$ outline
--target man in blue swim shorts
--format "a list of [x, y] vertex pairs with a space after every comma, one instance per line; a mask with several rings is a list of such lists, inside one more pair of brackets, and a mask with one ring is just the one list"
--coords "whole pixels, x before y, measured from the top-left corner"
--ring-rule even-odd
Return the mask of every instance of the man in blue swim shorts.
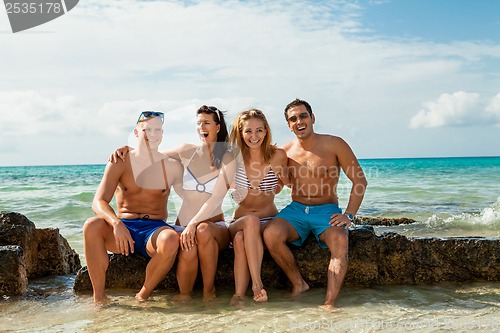
[[[105, 290], [106, 271], [109, 264], [108, 252], [126, 255], [138, 253], [150, 259], [146, 269], [145, 283], [135, 297], [140, 301], [147, 300], [155, 288], [173, 266], [179, 246], [179, 236], [174, 226], [167, 224], [167, 203], [172, 185], [176, 191], [182, 186], [182, 165], [177, 161], [169, 158], [157, 151], [163, 137], [163, 112], [145, 111], [140, 114], [133, 134], [138, 138], [137, 147], [128, 154], [126, 158], [115, 163], [108, 163], [93, 200], [92, 208], [96, 216], [86, 220], [83, 228], [84, 234], [84, 249], [89, 275], [92, 283], [94, 303], [107, 301]], [[116, 198], [116, 213], [110, 204], [114, 194]]]
[[[312, 232], [321, 246], [329, 249], [331, 254], [328, 270], [327, 292], [323, 308], [329, 310], [333, 309], [347, 270], [348, 256], [348, 228], [352, 225], [354, 217], [361, 204], [367, 185], [367, 181], [356, 157], [347, 143], [339, 137], [315, 133], [313, 129], [315, 118], [310, 105], [304, 100], [296, 99], [287, 105], [284, 112], [289, 128], [297, 137], [283, 147], [288, 157], [288, 170], [291, 183], [292, 202], [286, 207], [268, 224], [263, 235], [266, 246], [275, 261], [283, 270], [292, 284], [292, 294], [297, 295], [309, 289], [308, 285], [301, 275], [292, 252], [285, 243], [289, 243], [300, 246]], [[337, 189], [341, 169], [352, 183], [348, 204], [343, 215], [338, 205]]]

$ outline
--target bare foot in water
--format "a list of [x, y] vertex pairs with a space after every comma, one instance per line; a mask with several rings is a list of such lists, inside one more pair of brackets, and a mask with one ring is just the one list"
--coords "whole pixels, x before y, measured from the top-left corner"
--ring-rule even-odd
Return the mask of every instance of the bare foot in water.
[[296, 296], [308, 290], [309, 290], [309, 286], [303, 279], [301, 283], [299, 286], [294, 286], [292, 289], [292, 296]]
[[135, 295], [135, 299], [140, 303], [145, 303], [147, 300], [147, 298], [141, 298], [143, 297], [139, 296], [139, 293]]
[[245, 301], [245, 296], [237, 295], [233, 295], [230, 300], [229, 304], [232, 306], [240, 306], [244, 305]]
[[339, 309], [335, 307], [333, 306], [335, 305], [329, 304], [325, 304], [320, 306], [319, 307], [319, 308], [326, 311], [330, 313], [337, 312]]
[[267, 293], [265, 289], [261, 289], [256, 295], [254, 292], [254, 301], [259, 302], [263, 302], [268, 301], [268, 298]]
[[203, 298], [204, 302], [210, 302], [216, 299], [216, 295], [215, 288], [213, 291], [209, 292], [203, 292]]
[[186, 302], [192, 300], [192, 295], [190, 294], [184, 294], [178, 293], [180, 294], [177, 294], [172, 297], [172, 301], [181, 302]]
[[102, 309], [106, 307], [110, 304], [110, 300], [106, 295], [105, 297], [100, 299], [96, 301], [94, 301], [94, 305], [95, 305], [97, 309]]

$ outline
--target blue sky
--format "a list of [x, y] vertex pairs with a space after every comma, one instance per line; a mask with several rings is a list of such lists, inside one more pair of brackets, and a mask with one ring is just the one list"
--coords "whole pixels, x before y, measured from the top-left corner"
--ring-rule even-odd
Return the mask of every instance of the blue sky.
[[4, 9], [0, 13], [0, 165], [36, 165], [105, 163], [110, 152], [129, 141], [129, 135], [141, 109], [153, 109], [166, 111], [164, 148], [185, 142], [196, 142], [194, 111], [202, 104], [215, 105], [226, 111], [229, 122], [245, 108], [256, 107], [265, 112], [271, 124], [274, 141], [281, 145], [292, 139], [283, 117], [283, 107], [296, 97], [309, 100], [316, 115], [318, 132], [341, 136], [349, 143], [359, 158], [372, 158], [500, 155], [500, 18], [500, 3], [487, 1], [444, 0], [288, 1], [109, 1], [85, 0], [66, 15], [33, 29], [13, 34]]

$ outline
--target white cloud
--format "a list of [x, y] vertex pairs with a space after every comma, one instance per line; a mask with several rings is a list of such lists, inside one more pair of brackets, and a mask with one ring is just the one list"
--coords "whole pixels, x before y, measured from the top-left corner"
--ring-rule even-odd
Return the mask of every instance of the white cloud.
[[80, 109], [74, 96], [68, 95], [53, 97], [42, 96], [34, 91], [9, 91], [5, 92], [0, 92], [0, 126], [0, 131], [7, 136], [49, 134], [73, 134], [78, 133], [83, 122], [87, 122], [87, 117], [84, 111]]
[[437, 100], [424, 103], [424, 108], [411, 118], [410, 123], [410, 128], [429, 128], [449, 126], [464, 125], [472, 123], [477, 123], [479, 118], [478, 107], [479, 94], [475, 93], [468, 93], [463, 91], [459, 91], [452, 94], [442, 94]]
[[[22, 140], [17, 140], [19, 155], [31, 148], [43, 136], [62, 134], [69, 140], [69, 136], [92, 135], [113, 146], [126, 139], [140, 110], [146, 108], [160, 109], [166, 112], [167, 121], [165, 127], [169, 142], [197, 140], [194, 130], [194, 112], [202, 104], [212, 104], [228, 111], [228, 121], [245, 108], [256, 107], [264, 111], [272, 126], [274, 141], [283, 143], [292, 138], [283, 118], [283, 107], [296, 96], [311, 102], [318, 121], [316, 128], [322, 132], [351, 137], [361, 147], [382, 132], [405, 129], [416, 105], [444, 91], [474, 91], [484, 95], [496, 82], [500, 45], [477, 41], [439, 43], [372, 36], [363, 24], [363, 4], [343, 1], [237, 1], [177, 1], [85, 0], [67, 15], [25, 33], [0, 35], [0, 74], [0, 131], [11, 137], [29, 134], [31, 142], [25, 146]], [[460, 98], [449, 95], [448, 102], [439, 100], [427, 103], [413, 121], [417, 127], [458, 124], [473, 120], [473, 109], [481, 104], [470, 96], [459, 103]], [[87, 156], [108, 155], [109, 145], [97, 144], [88, 147]], [[390, 154], [391, 146], [382, 144], [368, 154], [373, 156]], [[8, 20], [0, 16], [0, 29], [8, 30]], [[490, 117], [496, 116], [498, 108], [491, 105]], [[55, 157], [47, 155], [47, 164]]]
[[492, 99], [486, 109], [486, 115], [490, 118], [495, 119], [499, 125], [500, 123], [500, 93], [493, 98]]

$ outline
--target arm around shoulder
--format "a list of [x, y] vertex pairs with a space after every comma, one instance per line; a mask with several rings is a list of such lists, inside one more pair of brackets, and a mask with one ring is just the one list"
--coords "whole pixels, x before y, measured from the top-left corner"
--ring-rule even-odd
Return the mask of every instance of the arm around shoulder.
[[197, 147], [193, 144], [185, 143], [176, 147], [163, 151], [162, 153], [167, 155], [172, 158], [176, 160], [181, 161], [181, 156], [185, 153], [191, 151]]

